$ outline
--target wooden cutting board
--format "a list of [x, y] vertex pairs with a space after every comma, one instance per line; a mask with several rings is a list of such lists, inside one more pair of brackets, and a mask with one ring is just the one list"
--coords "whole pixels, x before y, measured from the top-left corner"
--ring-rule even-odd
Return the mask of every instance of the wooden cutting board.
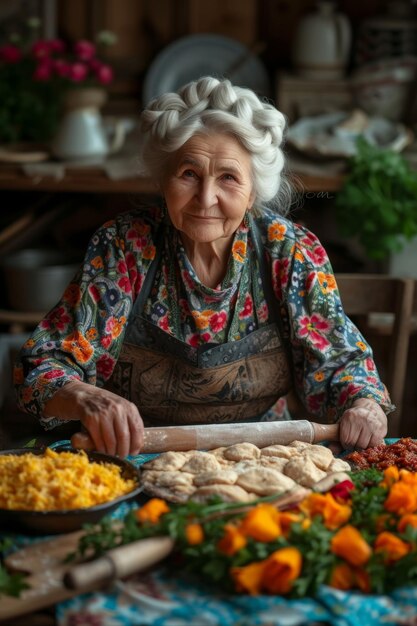
[[[83, 584], [82, 588], [70, 589], [64, 585], [64, 576], [74, 569], [74, 562], [64, 563], [65, 557], [75, 550], [83, 531], [76, 531], [50, 540], [42, 541], [9, 555], [4, 562], [10, 572], [23, 572], [29, 575], [26, 581], [30, 588], [22, 592], [19, 598], [2, 596], [0, 602], [0, 621], [33, 612], [85, 592], [91, 591], [103, 585], [103, 577], [107, 572], [106, 566], [112, 574], [114, 569], [119, 576], [141, 571], [158, 562], [170, 553], [173, 547], [173, 541], [167, 537], [157, 537], [135, 542], [108, 552], [111, 559], [105, 558], [84, 564], [80, 569], [78, 576], [85, 570], [87, 575], [82, 576]], [[91, 576], [92, 564], [95, 571]], [[110, 575], [106, 581], [112, 580]]]

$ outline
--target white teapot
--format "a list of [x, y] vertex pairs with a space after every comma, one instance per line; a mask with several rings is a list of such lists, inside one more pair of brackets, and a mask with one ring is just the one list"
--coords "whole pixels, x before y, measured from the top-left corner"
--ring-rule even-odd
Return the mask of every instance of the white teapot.
[[340, 79], [344, 76], [349, 59], [351, 43], [351, 28], [348, 18], [343, 14], [335, 11], [334, 3], [327, 1], [319, 1], [317, 5], [317, 11], [306, 15], [301, 20], [296, 31], [292, 51], [293, 64], [298, 74], [306, 79]]
[[104, 90], [96, 88], [82, 88], [69, 91], [66, 95], [64, 105], [64, 113], [50, 147], [54, 156], [63, 160], [79, 160], [93, 163], [102, 161], [110, 154], [118, 151], [125, 141], [126, 127], [123, 120], [116, 120], [112, 125], [104, 124], [100, 109], [107, 97]]

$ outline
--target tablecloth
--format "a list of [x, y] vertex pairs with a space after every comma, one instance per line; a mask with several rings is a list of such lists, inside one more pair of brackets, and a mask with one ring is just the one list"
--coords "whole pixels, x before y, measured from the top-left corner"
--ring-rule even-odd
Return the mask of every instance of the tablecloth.
[[[162, 565], [145, 575], [137, 575], [103, 590], [82, 595], [59, 604], [56, 608], [58, 626], [182, 626], [255, 626], [259, 625], [290, 626], [320, 622], [338, 626], [379, 626], [383, 624], [398, 624], [417, 626], [417, 587], [410, 587], [398, 589], [388, 596], [374, 596], [336, 590], [326, 586], [321, 587], [316, 597], [299, 600], [287, 600], [282, 597], [227, 595], [181, 573], [170, 571]], [[156, 455], [142, 454], [127, 458], [138, 466]], [[123, 504], [111, 516], [121, 519], [127, 512], [129, 505]], [[52, 447], [58, 447], [69, 442], [62, 441], [54, 443]], [[21, 542], [26, 543], [32, 540], [21, 536]], [[389, 444], [395, 440], [386, 440]]]

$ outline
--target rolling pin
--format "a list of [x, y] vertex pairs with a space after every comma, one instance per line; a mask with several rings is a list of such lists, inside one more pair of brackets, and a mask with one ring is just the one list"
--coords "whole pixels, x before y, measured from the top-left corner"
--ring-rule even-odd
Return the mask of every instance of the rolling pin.
[[[317, 443], [323, 441], [339, 441], [339, 424], [320, 424], [304, 420], [287, 421], [192, 425], [159, 427], [150, 427], [144, 429], [144, 443], [141, 453], [158, 453], [168, 451], [209, 450], [222, 446], [229, 446], [237, 443], [250, 442], [261, 448], [275, 444], [281, 444], [286, 445], [295, 440], [303, 441], [309, 443]], [[95, 447], [88, 433], [80, 432], [74, 434], [71, 439], [72, 447], [80, 449], [91, 450]]]
[[76, 590], [91, 589], [91, 587], [106, 584], [118, 578], [122, 578], [137, 572], [141, 572], [162, 560], [170, 554], [174, 547], [174, 541], [171, 537], [161, 536], [139, 540], [107, 551], [104, 555], [93, 560], [72, 566], [64, 575], [63, 581], [66, 588]]

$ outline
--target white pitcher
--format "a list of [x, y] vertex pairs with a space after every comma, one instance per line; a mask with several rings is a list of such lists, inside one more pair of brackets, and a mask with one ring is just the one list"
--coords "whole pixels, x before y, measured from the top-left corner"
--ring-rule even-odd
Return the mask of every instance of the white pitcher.
[[292, 54], [294, 67], [299, 75], [305, 78], [318, 79], [340, 79], [344, 76], [349, 60], [351, 44], [351, 28], [348, 18], [343, 14], [336, 12], [333, 2], [321, 1], [317, 3], [317, 11], [309, 14], [302, 18], [299, 24], [295, 35]]
[[51, 149], [54, 156], [63, 160], [80, 160], [86, 162], [100, 162], [110, 154], [117, 151], [122, 147], [125, 137], [125, 126], [122, 120], [116, 121], [111, 128], [104, 127], [100, 109], [106, 100], [106, 93], [103, 89], [91, 88], [73, 89], [67, 93], [65, 99], [63, 116], [59, 124], [57, 132], [52, 142]]

